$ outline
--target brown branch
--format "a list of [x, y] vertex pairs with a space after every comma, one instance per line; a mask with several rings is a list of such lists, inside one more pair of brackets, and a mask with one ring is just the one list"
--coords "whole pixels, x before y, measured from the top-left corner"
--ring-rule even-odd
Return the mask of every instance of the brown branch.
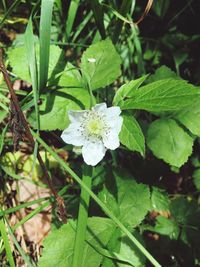
[[[12, 116], [17, 116], [17, 123], [21, 124], [24, 128], [23, 132], [29, 141], [32, 147], [33, 149], [35, 145], [35, 142], [30, 130], [29, 126], [23, 112], [22, 112], [18, 99], [14, 90], [11, 82], [6, 68], [3, 61], [3, 51], [4, 50], [0, 49], [0, 69], [3, 74], [3, 76], [9, 90], [11, 97], [11, 108]], [[60, 216], [63, 222], [66, 223], [67, 219], [65, 208], [64, 201], [61, 196], [59, 196], [52, 183], [50, 176], [46, 167], [40, 155], [39, 151], [38, 150], [37, 157], [37, 158], [42, 169], [50, 189], [56, 200]]]

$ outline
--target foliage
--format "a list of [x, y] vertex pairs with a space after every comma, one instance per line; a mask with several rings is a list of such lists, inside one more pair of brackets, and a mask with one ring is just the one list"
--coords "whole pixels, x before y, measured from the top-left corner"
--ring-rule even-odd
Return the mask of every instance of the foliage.
[[[2, 1], [0, 21], [2, 40], [0, 44], [6, 51], [4, 60], [14, 86], [19, 82], [21, 87], [15, 90], [21, 107], [31, 127], [35, 142], [34, 150], [28, 145], [25, 137], [19, 144], [19, 151], [13, 153], [13, 142], [11, 137], [16, 134], [16, 129], [9, 126], [8, 114], [10, 110], [9, 90], [1, 74], [0, 79], [0, 173], [2, 180], [0, 195], [1, 206], [0, 213], [1, 229], [0, 256], [2, 264], [16, 266], [18, 254], [28, 266], [70, 266], [76, 267], [74, 258], [78, 228], [83, 218], [88, 225], [83, 232], [82, 267], [149, 266], [149, 261], [156, 267], [162, 266], [200, 266], [200, 212], [199, 201], [200, 179], [199, 140], [200, 134], [200, 116], [199, 55], [195, 52], [199, 47], [200, 34], [192, 26], [198, 15], [195, 1], [174, 5], [169, 0], [154, 1], [151, 12], [138, 27], [130, 20], [141, 15], [144, 9], [144, 4], [127, 1], [84, 1], [40, 1], [14, 1], [9, 8], [8, 1]], [[61, 131], [69, 126], [68, 110], [89, 110], [94, 104], [106, 102], [108, 107], [117, 106], [121, 108], [123, 123], [119, 137], [121, 145], [118, 150], [107, 152], [104, 160], [91, 171], [92, 186], [84, 181], [84, 166], [79, 149], [63, 143], [60, 137]], [[43, 239], [43, 249], [38, 257], [34, 257], [29, 246], [26, 254], [22, 244], [15, 236], [15, 230], [51, 205], [51, 232]], [[50, 185], [43, 178], [44, 172], [36, 159], [39, 150], [51, 179], [52, 185], [63, 199], [67, 211], [68, 221], [66, 225], [60, 219], [57, 205], [59, 197], [52, 196], [19, 204], [16, 196], [20, 190], [19, 182], [27, 181], [41, 189]], [[11, 225], [11, 216], [32, 205], [41, 202], [40, 206], [35, 207], [22, 219]], [[78, 202], [85, 210], [85, 217], [80, 219], [78, 212]], [[89, 205], [80, 196], [80, 190], [91, 198]], [[15, 37], [13, 41], [4, 41], [10, 38], [9, 32], [14, 32]], [[189, 29], [185, 26], [189, 16], [191, 20]], [[26, 236], [25, 242], [30, 245]], [[30, 253], [31, 259], [25, 255]]]

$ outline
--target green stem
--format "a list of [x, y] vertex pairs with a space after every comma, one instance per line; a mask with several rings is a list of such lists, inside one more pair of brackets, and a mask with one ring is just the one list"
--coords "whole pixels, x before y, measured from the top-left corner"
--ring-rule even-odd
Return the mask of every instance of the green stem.
[[154, 258], [144, 247], [130, 232], [120, 221], [109, 209], [92, 191], [79, 177], [67, 164], [67, 163], [58, 156], [56, 152], [53, 151], [51, 147], [49, 147], [32, 129], [31, 131], [32, 135], [36, 138], [41, 145], [52, 155], [67, 172], [82, 186], [93, 199], [102, 209], [115, 223], [122, 231], [135, 245], [147, 258], [155, 267], [161, 267], [161, 266]]
[[[88, 216], [88, 211], [90, 199], [90, 195], [82, 186], [81, 191], [81, 195], [79, 207], [79, 212], [78, 217], [76, 234], [74, 250], [73, 261], [73, 267], [81, 267], [82, 265], [82, 261], [84, 248], [84, 244], [86, 235], [87, 222]], [[83, 176], [82, 180], [85, 185], [90, 189], [91, 189], [92, 181], [92, 167], [87, 165], [84, 165]]]

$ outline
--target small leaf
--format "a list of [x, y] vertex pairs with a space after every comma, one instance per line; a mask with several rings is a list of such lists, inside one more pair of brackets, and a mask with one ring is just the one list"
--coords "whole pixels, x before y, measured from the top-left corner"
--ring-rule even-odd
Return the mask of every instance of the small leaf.
[[167, 79], [171, 78], [180, 80], [181, 79], [176, 73], [166, 66], [164, 65], [161, 66], [161, 67], [156, 70], [154, 74], [150, 75], [148, 79], [147, 78], [147, 82], [148, 84], [159, 80]]
[[193, 138], [188, 135], [174, 120], [170, 119], [159, 119], [150, 124], [147, 135], [147, 144], [152, 151], [154, 155], [160, 159], [163, 159], [165, 162], [177, 167], [181, 167], [185, 163], [192, 152]]
[[167, 79], [163, 79], [165, 80], [160, 80], [144, 86], [139, 89], [134, 91], [131, 99], [126, 100], [122, 105], [120, 105], [122, 109], [142, 109], [147, 111], [154, 112], [175, 111], [180, 110], [190, 105], [194, 105], [195, 101], [200, 101], [200, 89], [194, 86], [189, 84], [185, 81], [181, 80]]
[[124, 145], [130, 150], [139, 152], [142, 156], [144, 156], [145, 150], [145, 141], [144, 136], [140, 127], [138, 123], [135, 118], [131, 115], [125, 114], [123, 114], [123, 123], [121, 131], [119, 136], [120, 138], [120, 142]]
[[157, 218], [156, 216], [156, 225], [150, 230], [160, 234], [169, 236], [172, 239], [177, 239], [179, 235], [179, 231], [180, 232], [178, 224], [173, 220], [166, 218], [162, 216], [158, 216]]
[[198, 189], [196, 190], [200, 190], [200, 169], [196, 169], [193, 174], [193, 181], [195, 185], [195, 187]]
[[166, 192], [163, 190], [159, 188], [155, 187], [153, 187], [151, 198], [152, 208], [152, 210], [157, 211], [168, 211], [169, 209], [169, 199]]
[[90, 85], [91, 86], [92, 90], [107, 86], [113, 82], [120, 76], [121, 72], [120, 68], [121, 60], [114, 46], [110, 40], [108, 39], [105, 40], [92, 45], [84, 52], [82, 57], [81, 60], [81, 70], [87, 81]]
[[149, 75], [146, 75], [138, 79], [134, 80], [131, 81], [121, 86], [117, 91], [113, 100], [114, 105], [117, 105], [126, 98], [130, 98], [132, 96], [132, 92], [140, 87], [141, 84], [145, 81], [148, 76]]
[[190, 107], [181, 111], [174, 116], [177, 120], [178, 120], [187, 128], [191, 131], [191, 133], [197, 136], [200, 136], [200, 105], [199, 103], [195, 105], [193, 105]]

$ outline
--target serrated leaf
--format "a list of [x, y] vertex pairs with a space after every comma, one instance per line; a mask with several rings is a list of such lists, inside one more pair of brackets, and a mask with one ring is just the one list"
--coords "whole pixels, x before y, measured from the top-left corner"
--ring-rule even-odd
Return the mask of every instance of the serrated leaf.
[[121, 131], [119, 136], [120, 140], [121, 143], [126, 146], [130, 150], [139, 152], [143, 157], [145, 153], [145, 141], [143, 133], [138, 123], [135, 118], [131, 115], [125, 114], [123, 114], [123, 123]]
[[167, 163], [173, 166], [180, 167], [185, 163], [192, 152], [193, 138], [188, 135], [174, 120], [170, 119], [159, 119], [150, 124], [147, 135], [147, 143], [148, 147], [152, 150], [153, 154], [160, 159], [163, 159]]
[[152, 191], [151, 200], [152, 206], [152, 210], [157, 211], [168, 211], [169, 209], [169, 199], [166, 192], [163, 190], [159, 188], [155, 187], [153, 187]]
[[200, 99], [200, 89], [194, 86], [189, 84], [185, 81], [181, 80], [167, 79], [163, 79], [165, 80], [160, 80], [144, 86], [139, 89], [134, 91], [131, 99], [126, 100], [121, 106], [122, 109], [142, 109], [147, 111], [154, 112], [175, 111], [180, 110], [190, 105], [193, 106], [196, 100], [196, 104]]
[[198, 103], [199, 104], [194, 105], [189, 108], [183, 110], [176, 114], [174, 117], [178, 120], [187, 128], [191, 131], [191, 133], [197, 136], [200, 136], [200, 104]]
[[[46, 95], [41, 96], [42, 100], [42, 105], [40, 105], [40, 112], [39, 110], [40, 118], [40, 130], [54, 130], [58, 129], [62, 130], [66, 128], [69, 123], [68, 114], [68, 110], [86, 109], [90, 107], [90, 96], [87, 90], [83, 88], [63, 88], [59, 90], [49, 91]], [[35, 113], [33, 110], [28, 117], [30, 123], [31, 123], [32, 127], [36, 128], [35, 119]]]
[[107, 39], [106, 40], [96, 43], [92, 45], [84, 52], [82, 57], [81, 60], [81, 70], [87, 81], [89, 83], [92, 90], [107, 86], [113, 82], [120, 76], [121, 72], [120, 67], [121, 61], [120, 57], [111, 41], [112, 40]]
[[[45, 239], [44, 244], [44, 249], [41, 257], [39, 261], [38, 267], [53, 267], [57, 266], [62, 267], [72, 267], [72, 261], [74, 245], [75, 233], [75, 223], [69, 220], [69, 222], [58, 229], [56, 229]], [[113, 227], [115, 227], [112, 221], [109, 219], [97, 217], [93, 217], [88, 219], [88, 228], [86, 236], [86, 240], [94, 246], [104, 248], [108, 241], [112, 232]], [[85, 242], [83, 262], [82, 265], [84, 267], [90, 267], [99, 266], [103, 256], [96, 252], [96, 250], [90, 246], [87, 242]]]
[[179, 80], [181, 79], [176, 73], [166, 66], [164, 65], [161, 66], [161, 67], [156, 70], [154, 74], [150, 75], [147, 80], [147, 83], [151, 83], [159, 80], [167, 79], [171, 78]]
[[117, 105], [126, 98], [130, 98], [131, 97], [134, 90], [138, 89], [143, 82], [145, 81], [148, 76], [149, 75], [146, 75], [142, 77], [135, 80], [133, 80], [121, 86], [117, 91], [113, 100], [113, 104], [116, 105]]
[[193, 174], [193, 181], [195, 185], [195, 187], [198, 189], [196, 190], [200, 190], [200, 169], [196, 169]]
[[120, 220], [123, 223], [132, 227], [135, 227], [141, 223], [150, 208], [150, 192], [148, 186], [142, 184], [138, 184], [133, 178], [128, 175], [123, 171], [116, 170], [112, 173], [109, 173], [109, 181], [107, 181], [106, 185], [103, 189], [99, 194], [99, 196], [105, 204], [109, 206]]

